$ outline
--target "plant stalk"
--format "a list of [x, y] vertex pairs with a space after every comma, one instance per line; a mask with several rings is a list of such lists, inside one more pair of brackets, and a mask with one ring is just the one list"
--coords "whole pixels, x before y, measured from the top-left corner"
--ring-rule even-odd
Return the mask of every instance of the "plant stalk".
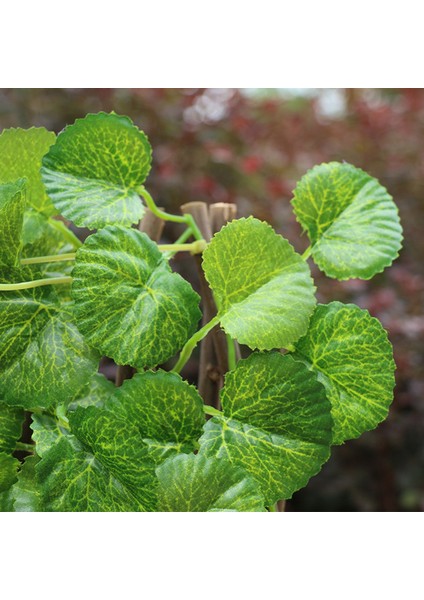
[[9, 284], [0, 284], [0, 291], [14, 291], [39, 287], [47, 285], [62, 284], [68, 284], [72, 282], [72, 277], [68, 276], [63, 277], [49, 278], [17, 283]]
[[208, 333], [213, 327], [219, 323], [219, 317], [215, 315], [215, 317], [194, 334], [187, 342], [181, 351], [180, 356], [176, 364], [172, 370], [172, 372], [180, 373], [180, 372], [185, 365], [189, 359], [194, 349], [197, 345]]

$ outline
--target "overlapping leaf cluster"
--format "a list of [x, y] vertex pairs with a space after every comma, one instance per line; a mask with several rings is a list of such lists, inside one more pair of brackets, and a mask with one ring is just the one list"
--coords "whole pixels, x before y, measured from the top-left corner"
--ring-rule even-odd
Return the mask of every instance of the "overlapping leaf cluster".
[[[196, 388], [176, 374], [159, 367], [176, 355], [197, 331], [200, 318], [199, 297], [189, 283], [171, 270], [170, 261], [148, 236], [131, 227], [145, 212], [139, 195], [150, 169], [152, 152], [146, 136], [126, 117], [101, 113], [78, 120], [56, 137], [43, 129], [7, 130], [0, 135], [0, 335], [0, 510], [31, 511], [263, 511], [307, 484], [329, 458], [332, 444], [339, 444], [377, 426], [387, 415], [394, 387], [394, 364], [390, 342], [380, 323], [359, 307], [338, 302], [317, 306], [313, 281], [307, 261], [267, 224], [252, 217], [232, 221], [213, 237], [203, 254], [203, 269], [218, 306], [217, 319], [229, 338], [247, 346], [252, 352], [227, 374], [220, 398], [223, 411], [207, 409]], [[310, 254], [319, 268], [336, 278], [369, 278], [391, 264], [400, 249], [402, 237], [397, 210], [387, 191], [374, 178], [348, 164], [331, 163], [315, 167], [300, 181], [294, 193], [293, 205], [297, 218], [311, 240]], [[106, 355], [120, 365], [132, 365], [138, 372], [118, 388], [97, 372], [100, 357]], [[25, 415], [31, 421], [33, 453], [22, 462], [16, 456]], [[79, 226], [96, 229], [82, 245], [55, 213]], [[32, 257], [60, 255], [54, 264], [32, 262]], [[39, 281], [38, 286], [6, 289], [8, 284]], [[76, 252], [74, 266], [61, 257]]]

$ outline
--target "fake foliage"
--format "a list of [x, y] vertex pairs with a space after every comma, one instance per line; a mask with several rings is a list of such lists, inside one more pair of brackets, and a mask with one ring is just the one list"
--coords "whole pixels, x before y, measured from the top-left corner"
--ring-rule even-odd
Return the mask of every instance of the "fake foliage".
[[[87, 115], [56, 136], [42, 128], [4, 130], [0, 137], [0, 510], [5, 511], [266, 511], [307, 484], [329, 458], [332, 444], [341, 444], [374, 428], [386, 418], [393, 396], [395, 366], [390, 342], [380, 322], [355, 305], [336, 302], [317, 306], [308, 257], [331, 278], [370, 278], [390, 265], [401, 249], [402, 231], [394, 201], [377, 180], [352, 165], [332, 162], [314, 167], [297, 183], [292, 203], [298, 221], [310, 239], [310, 247], [302, 256], [268, 224], [251, 217], [231, 221], [206, 244], [192, 217], [171, 215], [159, 209], [144, 186], [153, 156], [147, 136], [126, 117], [101, 113]], [[179, 375], [198, 342], [217, 324], [226, 332], [229, 349], [236, 341], [251, 349], [249, 357], [236, 361], [233, 353], [220, 397], [221, 410], [205, 405], [197, 389]], [[172, 270], [172, 255], [184, 250], [203, 254], [202, 266], [217, 306], [217, 316], [200, 328], [200, 298], [188, 282]], [[133, 226], [143, 217], [146, 206], [158, 217], [180, 223], [187, 229], [172, 248], [159, 245]], [[137, 371], [118, 388], [97, 371], [102, 355]], [[82, 244], [65, 225], [66, 221], [95, 231]], [[23, 419], [31, 419], [32, 443], [21, 442]], [[175, 356], [174, 367], [170, 372], [160, 367]]]

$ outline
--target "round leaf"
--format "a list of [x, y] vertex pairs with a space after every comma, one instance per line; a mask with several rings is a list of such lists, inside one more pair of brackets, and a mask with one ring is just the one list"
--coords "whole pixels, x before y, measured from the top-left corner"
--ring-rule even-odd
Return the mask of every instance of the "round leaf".
[[355, 305], [333, 302], [327, 305], [319, 305], [313, 315], [308, 333], [297, 343], [294, 357], [306, 362], [317, 374], [327, 390], [327, 395], [331, 402], [334, 422], [334, 444], [342, 444], [345, 440], [359, 437], [363, 432], [374, 428], [387, 417], [389, 407], [393, 399], [394, 377], [395, 367], [391, 345], [380, 322]]
[[159, 447], [169, 451], [171, 443], [174, 451], [189, 452], [193, 450], [198, 439], [202, 433], [202, 428], [205, 422], [205, 415], [203, 409], [203, 402], [196, 388], [190, 385], [177, 374], [160, 370], [156, 372], [145, 372], [135, 374], [133, 378], [125, 381], [105, 402], [105, 408], [111, 411], [119, 418], [127, 421], [136, 425], [144, 441], [150, 441], [150, 445], [155, 448], [155, 455], [159, 453]]
[[0, 402], [0, 452], [13, 453], [17, 442], [21, 436], [24, 419], [25, 415], [22, 409], [14, 407], [10, 407]]
[[85, 118], [77, 120], [58, 135], [56, 142], [44, 158], [41, 173], [48, 193], [54, 204], [61, 214], [79, 226], [92, 229], [103, 227], [108, 224], [119, 224], [128, 226], [139, 221], [144, 211], [137, 189], [143, 184], [150, 170], [151, 162], [151, 147], [145, 134], [136, 127], [128, 117], [119, 116], [114, 113], [108, 114], [102, 112], [97, 114], [89, 114]]
[[[23, 407], [29, 409], [39, 407], [47, 408], [55, 404], [68, 401], [84, 386], [92, 375], [97, 371], [99, 356], [86, 345], [81, 335], [71, 320], [68, 305], [61, 306], [53, 289], [46, 286], [37, 288], [13, 292], [0, 292], [0, 393], [7, 404]], [[8, 281], [24, 281], [31, 278], [31, 270], [22, 269], [8, 272]]]
[[249, 471], [260, 485], [266, 501], [266, 505], [270, 505], [282, 498], [290, 498], [295, 491], [306, 485], [309, 479], [319, 471], [323, 463], [329, 458], [332, 433], [331, 405], [327, 399], [323, 385], [319, 383], [315, 374], [308, 370], [306, 366], [294, 360], [291, 356], [274, 353], [253, 353], [248, 359], [239, 361], [235, 370], [227, 374], [221, 396], [224, 416], [211, 419], [206, 425], [204, 434], [200, 440], [200, 452], [207, 456], [223, 457]]
[[41, 127], [26, 130], [13, 128], [4, 130], [0, 136], [0, 182], [4, 183], [14, 181], [19, 178], [25, 177], [27, 181], [27, 203], [36, 210], [45, 214], [50, 215], [57, 212], [46, 194], [40, 175], [41, 160], [55, 140], [55, 134]]
[[376, 180], [363, 171], [347, 163], [332, 162], [314, 167], [300, 181], [294, 191], [293, 207], [298, 221], [307, 232], [312, 244], [312, 257], [319, 268], [329, 276], [342, 280], [353, 278], [369, 279], [389, 266], [398, 255], [402, 241], [402, 233], [397, 208], [387, 190]]
[[25, 206], [25, 180], [21, 179], [13, 183], [4, 184], [0, 185], [0, 268], [15, 267], [19, 265], [19, 256], [22, 245], [21, 236]]
[[82, 248], [78, 250], [73, 273], [72, 295], [75, 301], [75, 311], [78, 327], [90, 344], [106, 355], [114, 359], [117, 364], [127, 364], [137, 367], [151, 367], [164, 362], [175, 354], [195, 331], [201, 315], [198, 307], [199, 297], [182, 277], [172, 271], [155, 243], [146, 235], [136, 230], [110, 226], [88, 237]]
[[250, 217], [232, 221], [217, 233], [203, 253], [203, 267], [218, 306], [221, 325], [230, 336], [253, 349], [268, 350], [274, 348], [286, 347], [294, 342], [306, 332], [311, 314], [315, 305], [314, 287], [309, 268], [305, 261], [297, 254], [287, 240], [279, 235], [266, 223]]
[[264, 500], [254, 479], [242, 469], [235, 467], [225, 460], [210, 459], [200, 455], [179, 455], [168, 459], [156, 470], [159, 481], [159, 510], [167, 512], [196, 512], [223, 511], [264, 512]]

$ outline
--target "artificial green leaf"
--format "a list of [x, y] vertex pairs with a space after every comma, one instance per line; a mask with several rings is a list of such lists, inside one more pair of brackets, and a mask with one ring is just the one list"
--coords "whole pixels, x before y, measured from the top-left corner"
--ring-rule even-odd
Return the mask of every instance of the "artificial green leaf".
[[[22, 258], [27, 258], [51, 255], [58, 255], [66, 253], [73, 253], [81, 244], [77, 237], [69, 230], [63, 222], [52, 218], [48, 218], [44, 215], [33, 210], [29, 210], [25, 212], [22, 233], [22, 240], [23, 244], [22, 253]], [[54, 262], [36, 265], [42, 277], [48, 276], [55, 277], [66, 275], [70, 275], [73, 265], [72, 261], [66, 261], [62, 262]], [[58, 291], [62, 292], [63, 288], [68, 289], [69, 286], [62, 285]]]
[[395, 364], [391, 345], [381, 323], [356, 305], [333, 302], [327, 305], [318, 305], [312, 318], [308, 332], [296, 345], [295, 359], [304, 361], [317, 374], [327, 391], [327, 395], [332, 405], [332, 414], [334, 421], [334, 431], [333, 444], [340, 444], [349, 439], [359, 437], [363, 432], [374, 428], [387, 417], [389, 407], [393, 399], [394, 377]]
[[37, 456], [42, 457], [58, 442], [65, 436], [69, 435], [69, 431], [63, 428], [59, 423], [56, 418], [50, 415], [33, 413], [30, 427], [33, 431], [32, 438], [36, 445]]
[[157, 468], [157, 474], [159, 481], [159, 510], [165, 512], [200, 512], [219, 511], [264, 512], [264, 499], [254, 479], [242, 469], [234, 466], [228, 461], [223, 459], [212, 459], [199, 455], [181, 455], [169, 458]]
[[17, 471], [20, 464], [18, 460], [9, 454], [4, 452], [0, 452], [0, 492], [4, 492], [8, 490], [13, 485], [17, 478]]
[[157, 502], [156, 485], [156, 480], [153, 461], [150, 457], [147, 448], [141, 441], [138, 429], [135, 425], [120, 419], [106, 410], [92, 406], [85, 408], [79, 408], [74, 412], [70, 413], [69, 418], [72, 431], [81, 442], [90, 449], [93, 454], [121, 483], [142, 505], [145, 510], [154, 510]]
[[21, 408], [10, 407], [0, 402], [0, 452], [13, 453], [16, 447], [16, 442], [20, 439], [22, 431], [22, 427], [24, 420], [24, 412]]
[[[60, 402], [66, 402], [75, 396], [97, 370], [99, 357], [96, 352], [87, 346], [78, 330], [71, 320], [70, 307], [66, 305], [60, 305], [52, 287], [45, 286], [31, 289], [11, 292], [0, 292], [0, 393], [7, 404], [26, 408], [47, 407]], [[23, 270], [9, 271], [8, 281], [24, 281], [32, 277], [32, 271]]]
[[67, 127], [59, 134], [55, 143], [43, 159], [41, 173], [48, 193], [54, 204], [61, 214], [79, 226], [94, 229], [110, 224], [117, 224], [128, 226], [139, 221], [143, 214], [144, 208], [137, 191], [145, 180], [150, 170], [151, 162], [151, 147], [145, 134], [136, 127], [129, 118], [114, 114], [99, 113], [87, 115], [84, 119], [77, 119], [73, 125]]
[[25, 177], [27, 181], [27, 203], [36, 210], [45, 214], [50, 215], [57, 212], [46, 194], [40, 175], [41, 160], [55, 140], [55, 134], [42, 127], [38, 128], [33, 127], [27, 130], [18, 128], [5, 129], [0, 136], [0, 182], [7, 183], [14, 181], [19, 178]]
[[74, 410], [79, 406], [81, 407], [96, 406], [103, 409], [106, 401], [115, 390], [115, 385], [102, 374], [97, 372], [90, 380], [87, 387], [68, 405], [68, 410]]
[[156, 372], [149, 371], [135, 374], [133, 378], [123, 382], [106, 401], [105, 407], [118, 417], [129, 422], [137, 427], [141, 436], [155, 454], [156, 460], [160, 460], [174, 452], [189, 452], [193, 450], [201, 434], [205, 419], [203, 408], [203, 402], [195, 387], [190, 385], [177, 374], [160, 370]]
[[114, 359], [117, 364], [139, 367], [152, 367], [164, 362], [175, 354], [195, 331], [201, 315], [198, 307], [199, 297], [188, 282], [176, 273], [172, 273], [167, 260], [163, 257], [156, 244], [137, 230], [114, 226], [109, 226], [87, 238], [82, 248], [78, 250], [73, 273], [72, 295], [75, 301], [75, 315], [77, 324], [88, 343], [104, 354]]
[[306, 332], [310, 316], [315, 305], [314, 288], [308, 265], [294, 250], [287, 240], [279, 235], [266, 223], [250, 217], [233, 221], [224, 227], [214, 237], [203, 253], [203, 265], [204, 271], [217, 303], [221, 325], [230, 336], [253, 349], [265, 350], [275, 348], [286, 347], [294, 342]]
[[11, 488], [3, 492], [0, 492], [0, 512], [14, 512], [14, 500], [11, 495], [12, 486]]
[[19, 254], [22, 246], [21, 235], [25, 205], [25, 179], [20, 179], [13, 183], [0, 184], [0, 268], [15, 267], [19, 265]]
[[200, 440], [200, 453], [210, 457], [225, 458], [250, 472], [260, 485], [268, 506], [283, 498], [290, 498], [295, 491], [306, 485], [311, 476], [315, 475], [330, 455], [332, 421], [330, 413], [331, 406], [326, 396], [324, 387], [307, 367], [290, 356], [273, 352], [269, 353], [253, 353], [249, 358], [239, 361], [235, 370], [227, 374], [221, 396], [223, 415], [212, 418], [205, 426], [205, 432]]
[[402, 242], [402, 229], [399, 221], [398, 210], [387, 190], [375, 179], [363, 171], [347, 163], [332, 162], [314, 167], [300, 180], [294, 192], [293, 206], [298, 221], [307, 232], [312, 244], [312, 257], [319, 268], [329, 276], [342, 280], [353, 278], [369, 279], [389, 266], [398, 255]]
[[145, 511], [144, 507], [124, 485], [90, 452], [83, 447], [73, 435], [62, 438], [50, 449], [36, 466], [36, 471], [41, 491], [41, 502], [44, 511], [99, 512], [103, 511], [122, 512]]
[[37, 512], [41, 511], [41, 490], [37, 478], [35, 468], [39, 461], [39, 456], [28, 456], [25, 460], [19, 472], [17, 481], [11, 488], [10, 493], [13, 503], [13, 510], [16, 512]]

